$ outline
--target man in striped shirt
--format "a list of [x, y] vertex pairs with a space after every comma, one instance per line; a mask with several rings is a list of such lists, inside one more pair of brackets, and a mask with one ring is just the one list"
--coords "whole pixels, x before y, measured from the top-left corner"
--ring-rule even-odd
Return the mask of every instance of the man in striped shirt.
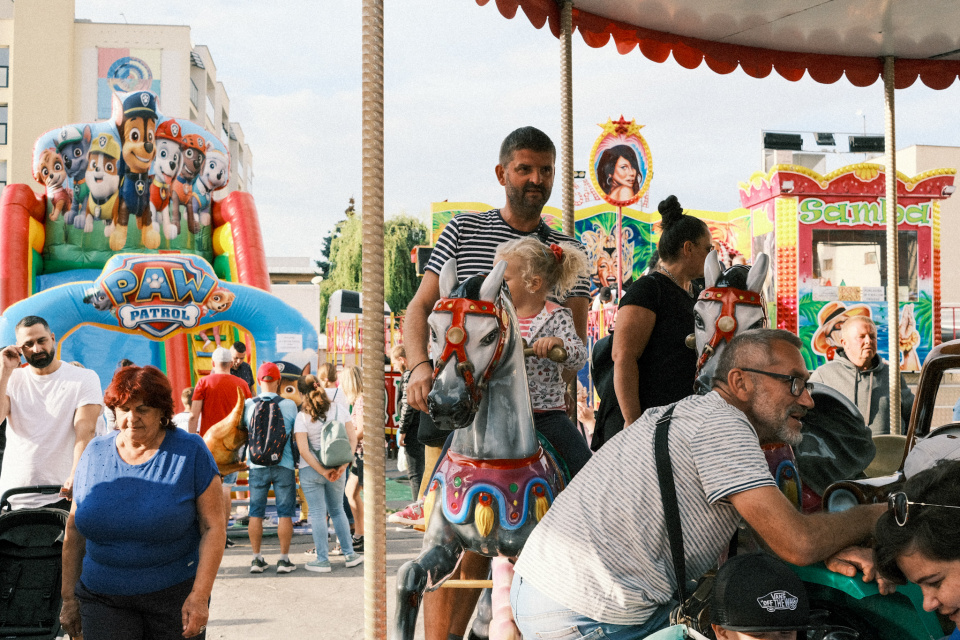
[[[868, 537], [886, 504], [857, 507], [845, 512], [802, 515], [778, 489], [760, 445], [779, 442], [799, 444], [802, 419], [813, 403], [806, 385], [809, 377], [796, 335], [780, 330], [759, 329], [738, 335], [721, 355], [712, 392], [704, 396], [690, 396], [675, 405], [669, 429], [669, 447], [680, 514], [687, 579], [696, 579], [717, 562], [743, 518], [775, 554], [792, 564], [805, 565], [827, 559], [829, 568], [851, 576], [857, 567], [872, 577], [869, 550], [845, 549]], [[586, 637], [602, 626], [604, 637], [637, 640], [665, 627], [677, 586], [657, 474], [653, 444], [655, 424], [668, 407], [651, 408], [597, 452], [561, 494], [528, 539], [517, 565], [511, 596], [515, 618], [524, 637], [560, 637], [561, 631], [575, 627]]]
[[[407, 402], [415, 409], [428, 413], [427, 398], [432, 386], [432, 369], [427, 351], [428, 335], [427, 318], [439, 297], [439, 273], [449, 258], [456, 258], [459, 281], [492, 270], [496, 249], [501, 243], [518, 237], [535, 234], [545, 243], [575, 242], [572, 238], [551, 229], [542, 221], [541, 212], [550, 196], [554, 180], [555, 146], [547, 135], [530, 126], [515, 130], [503, 141], [495, 170], [498, 181], [505, 188], [506, 202], [502, 208], [480, 213], [464, 213], [453, 218], [440, 235], [415, 296], [408, 306], [405, 319], [404, 340], [411, 369], [407, 390]], [[454, 607], [455, 589], [424, 594], [425, 640], [442, 640], [462, 635], [473, 609], [473, 604], [462, 602]], [[585, 343], [588, 308], [590, 302], [589, 280], [584, 278], [562, 304], [571, 309], [577, 334]], [[486, 574], [486, 561], [466, 553], [463, 563], [464, 575], [478, 570], [483, 578]], [[427, 456], [425, 480], [434, 465]]]

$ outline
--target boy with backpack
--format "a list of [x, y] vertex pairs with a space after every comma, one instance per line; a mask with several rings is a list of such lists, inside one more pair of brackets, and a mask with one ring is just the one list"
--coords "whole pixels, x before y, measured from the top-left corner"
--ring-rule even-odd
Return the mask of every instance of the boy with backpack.
[[250, 573], [262, 573], [269, 565], [260, 553], [266, 504], [271, 483], [274, 490], [278, 519], [278, 533], [281, 555], [276, 568], [278, 574], [293, 572], [297, 568], [289, 559], [289, 550], [292, 538], [296, 501], [295, 463], [292, 448], [294, 426], [298, 410], [295, 402], [278, 396], [281, 374], [276, 364], [268, 362], [261, 365], [256, 374], [262, 393], [246, 401], [243, 422], [248, 432], [248, 453], [250, 504], [250, 517], [248, 530], [253, 556]]

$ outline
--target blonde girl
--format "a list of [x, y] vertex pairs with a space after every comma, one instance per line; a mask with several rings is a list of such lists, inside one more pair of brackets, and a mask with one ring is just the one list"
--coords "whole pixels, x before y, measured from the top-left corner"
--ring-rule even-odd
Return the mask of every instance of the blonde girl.
[[305, 564], [308, 571], [321, 572], [331, 572], [327, 539], [327, 516], [328, 512], [338, 538], [347, 567], [356, 566], [363, 562], [363, 557], [356, 552], [353, 545], [348, 521], [343, 506], [347, 464], [334, 468], [324, 467], [312, 452], [320, 448], [323, 429], [327, 423], [334, 420], [343, 423], [352, 446], [356, 446], [356, 433], [351, 422], [349, 413], [339, 405], [331, 403], [324, 388], [314, 375], [305, 375], [298, 380], [297, 385], [303, 400], [295, 422], [294, 433], [301, 455], [299, 467], [300, 483], [309, 508], [309, 520], [316, 549], [316, 559]]
[[[564, 372], [574, 373], [582, 368], [587, 359], [587, 349], [575, 331], [571, 310], [552, 301], [565, 299], [580, 278], [588, 273], [588, 261], [582, 249], [571, 243], [545, 245], [535, 236], [526, 236], [505, 242], [498, 247], [494, 263], [504, 259], [507, 263], [504, 279], [516, 309], [521, 334], [528, 345], [532, 347], [535, 355], [526, 359], [526, 369], [534, 413], [535, 426], [565, 461], [571, 474], [575, 475], [591, 456], [586, 442], [566, 414]], [[567, 353], [566, 361], [558, 363], [548, 359], [549, 352], [556, 347], [563, 347]]]
[[363, 552], [364, 523], [363, 504], [361, 496], [363, 485], [363, 386], [360, 368], [353, 366], [343, 368], [340, 374], [340, 390], [345, 396], [347, 402], [352, 406], [351, 413], [351, 418], [357, 437], [356, 454], [346, 482], [345, 493], [354, 518], [355, 535], [353, 537], [353, 548], [359, 552]]

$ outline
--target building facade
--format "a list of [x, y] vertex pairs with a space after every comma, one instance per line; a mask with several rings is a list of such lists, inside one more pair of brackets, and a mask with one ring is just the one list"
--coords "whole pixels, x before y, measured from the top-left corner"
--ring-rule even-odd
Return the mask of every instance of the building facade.
[[252, 191], [254, 161], [239, 124], [229, 119], [229, 98], [222, 82], [218, 81], [213, 58], [206, 46], [192, 44], [190, 26], [95, 23], [75, 17], [75, 0], [0, 0], [0, 181], [4, 187], [7, 183], [26, 183], [39, 192], [43, 187], [32, 178], [31, 164], [34, 144], [43, 133], [66, 124], [109, 119], [112, 93], [148, 88], [158, 95], [158, 108], [164, 115], [185, 118], [216, 134], [230, 151], [231, 173], [229, 187], [217, 193], [217, 200], [235, 190]]

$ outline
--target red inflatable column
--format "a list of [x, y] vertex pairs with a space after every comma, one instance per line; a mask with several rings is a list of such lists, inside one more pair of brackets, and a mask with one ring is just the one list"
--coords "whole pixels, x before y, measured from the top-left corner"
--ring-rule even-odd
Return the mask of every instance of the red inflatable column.
[[257, 212], [252, 195], [246, 192], [234, 191], [218, 203], [214, 203], [213, 212], [215, 228], [230, 222], [233, 242], [236, 254], [235, 258], [238, 272], [235, 276], [240, 283], [259, 288], [267, 292], [271, 291], [270, 281], [262, 235]]
[[29, 296], [29, 281], [32, 276], [29, 272], [29, 256], [31, 250], [29, 236], [29, 222], [30, 216], [42, 223], [44, 219], [45, 201], [43, 196], [37, 196], [29, 186], [21, 184], [7, 185], [0, 197], [0, 313], [13, 304]]
[[175, 403], [183, 389], [193, 386], [192, 382], [188, 348], [188, 339], [185, 334], [181, 333], [166, 340], [164, 344], [167, 375], [172, 387]]

